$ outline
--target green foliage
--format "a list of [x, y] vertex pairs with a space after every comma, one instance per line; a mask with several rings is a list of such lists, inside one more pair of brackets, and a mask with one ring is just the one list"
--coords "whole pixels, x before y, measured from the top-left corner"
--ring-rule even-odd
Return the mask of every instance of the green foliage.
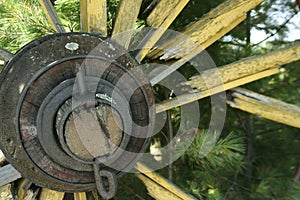
[[217, 139], [214, 134], [207, 131], [203, 131], [198, 133], [195, 139], [180, 161], [176, 162], [176, 169], [181, 170], [183, 168], [188, 171], [178, 178], [178, 184], [185, 188], [191, 193], [201, 199], [220, 199], [224, 195], [223, 191], [230, 187], [228, 184], [228, 176], [234, 176], [234, 173], [242, 172], [244, 168], [245, 141], [243, 136], [233, 132], [218, 140]]
[[237, 135], [233, 133], [231, 133], [224, 138], [218, 140], [218, 136], [213, 133], [206, 131], [201, 132], [194, 140], [192, 144], [186, 153], [186, 155], [189, 159], [188, 160], [192, 163], [200, 166], [204, 169], [215, 169], [226, 166], [227, 169], [242, 169], [242, 165], [241, 161], [243, 160], [243, 156], [245, 152], [245, 148], [244, 141], [243, 137]]
[[[300, 199], [300, 183], [292, 180], [300, 159], [300, 152], [299, 148], [300, 140], [299, 130], [253, 116], [249, 123], [244, 119], [250, 115], [228, 107], [227, 117], [222, 135], [219, 139], [212, 133], [205, 131], [198, 133], [196, 138], [180, 160], [176, 161], [173, 166], [174, 174], [174, 182], [200, 199], [273, 199], [296, 200]], [[291, 44], [284, 41], [288, 31], [288, 27], [281, 24], [298, 11], [294, 0], [266, 0], [251, 12], [247, 22], [242, 23], [219, 41], [210, 46], [207, 50], [218, 66], [231, 63], [242, 58], [267, 52]], [[0, 0], [0, 47], [15, 52], [27, 43], [37, 38], [54, 32], [48, 23], [37, 0]], [[281, 73], [244, 86], [251, 90], [300, 106], [300, 77], [299, 61], [284, 66]], [[172, 25], [172, 29], [180, 31], [190, 24], [194, 22], [210, 10], [225, 1], [223, 0], [212, 1], [206, 0], [191, 0], [183, 11]], [[56, 0], [55, 8], [66, 30], [71, 31], [80, 31], [79, 0]], [[128, 199], [134, 196], [141, 199], [152, 199], [147, 197], [145, 187], [132, 175], [127, 175], [121, 179], [120, 189], [116, 199]], [[264, 46], [248, 43], [249, 39], [246, 29], [254, 30], [260, 30], [270, 35], [274, 34], [273, 41]], [[206, 129], [211, 116], [210, 111], [211, 107], [209, 98], [198, 101], [201, 108], [201, 120], [199, 125], [200, 129]], [[109, 0], [107, 4], [108, 12], [108, 32], [111, 34], [119, 0]], [[154, 88], [157, 101], [165, 100], [171, 92], [167, 89], [156, 86]], [[175, 135], [180, 123], [180, 108], [174, 108], [172, 112], [172, 120]], [[146, 14], [140, 14], [136, 24], [136, 29], [142, 29], [145, 25]], [[168, 127], [166, 126], [159, 137], [163, 145], [167, 144], [167, 137]], [[196, 73], [188, 67], [180, 70], [184, 76], [189, 77]], [[153, 0], [143, 0], [142, 12]], [[254, 151], [248, 151], [252, 147]], [[164, 170], [159, 171], [165, 174]]]
[[40, 7], [36, 1], [30, 0], [2, 0], [0, 3], [0, 46], [12, 52], [15, 52], [22, 46], [36, 38], [53, 32], [46, 19]]
[[67, 31], [71, 31], [76, 32], [80, 31], [80, 0], [56, 0], [55, 3], [55, 10], [56, 10], [61, 21], [64, 27]]

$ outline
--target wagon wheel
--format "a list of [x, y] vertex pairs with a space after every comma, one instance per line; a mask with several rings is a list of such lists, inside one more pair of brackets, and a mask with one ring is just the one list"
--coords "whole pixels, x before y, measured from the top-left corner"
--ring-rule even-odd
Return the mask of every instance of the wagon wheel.
[[[114, 177], [120, 175], [122, 170], [133, 167], [131, 163], [135, 164], [135, 157], [123, 158], [105, 144], [105, 137], [114, 138], [114, 145], [122, 147], [132, 152], [144, 152], [148, 142], [144, 137], [126, 137], [121, 133], [126, 121], [118, 107], [124, 102], [129, 101], [131, 114], [141, 126], [149, 124], [152, 119], [154, 100], [151, 89], [232, 29], [245, 19], [245, 14], [264, 0], [228, 0], [211, 11], [193, 24], [188, 26], [183, 32], [190, 40], [178, 36], [158, 42], [189, 1], [185, 0], [161, 0], [152, 8], [147, 20], [147, 25], [155, 29], [148, 31], [141, 43], [143, 47], [130, 54], [126, 52], [134, 35], [133, 29], [139, 13], [142, 0], [121, 0], [116, 17], [110, 41], [104, 40], [108, 36], [107, 25], [106, 0], [80, 0], [82, 31], [87, 33], [66, 33], [57, 16], [50, 0], [39, 0], [50, 24], [59, 34], [52, 35], [40, 38], [27, 45], [14, 55], [1, 50], [0, 54], [3, 60], [11, 59], [4, 68], [0, 80], [2, 97], [0, 103], [1, 113], [1, 146], [7, 158], [27, 179], [21, 183], [21, 188], [27, 188], [31, 181], [53, 190], [43, 189], [39, 199], [64, 199], [64, 192], [74, 192], [74, 199], [86, 199], [86, 192], [96, 188], [94, 171], [107, 179], [111, 179], [108, 183], [115, 183]], [[300, 59], [300, 44], [264, 55], [250, 58], [203, 72], [203, 76], [196, 76], [180, 84], [192, 87], [194, 92], [178, 95], [172, 99], [157, 103], [155, 112], [158, 113], [193, 102], [208, 96], [232, 89], [231, 96], [228, 102], [231, 106], [283, 123], [299, 128], [300, 111], [298, 107], [242, 89], [233, 89], [244, 84], [269, 76], [279, 72], [278, 66]], [[92, 148], [87, 150], [85, 145], [77, 143], [73, 138], [80, 137], [74, 129], [76, 125], [71, 122], [83, 116], [87, 119], [95, 117], [104, 128], [92, 123], [87, 128], [84, 123], [79, 126], [95, 136], [104, 140], [95, 142], [82, 139], [90, 145], [105, 145], [102, 150]], [[129, 71], [141, 63], [164, 59], [169, 66], [157, 72], [145, 84], [146, 75], [139, 71]], [[167, 194], [173, 199], [194, 199], [190, 196], [183, 193], [167, 181], [158, 181], [169, 192], [159, 194], [149, 188], [151, 195], [158, 199]], [[101, 161], [107, 152], [115, 156], [115, 161], [120, 169], [102, 166]], [[153, 130], [134, 127], [130, 131], [141, 134], [137, 136], [146, 136]], [[118, 118], [117, 122], [101, 118], [97, 115], [106, 112], [109, 107], [115, 114], [109, 112], [108, 117]], [[157, 176], [146, 172], [141, 178], [143, 181], [147, 177], [157, 181]], [[92, 91], [97, 94], [91, 99], [80, 99]], [[118, 89], [113, 99], [113, 86], [120, 80]], [[79, 98], [71, 99], [74, 85]], [[139, 163], [136, 168], [142, 172], [147, 168]], [[132, 90], [134, 99], [126, 94], [126, 90]], [[119, 79], [125, 73], [131, 74], [125, 79]], [[216, 80], [222, 77], [223, 83], [216, 82]], [[93, 134], [93, 132], [104, 132], [105, 128], [105, 133]], [[50, 53], [44, 51], [51, 48]], [[107, 198], [114, 194], [108, 194]]]

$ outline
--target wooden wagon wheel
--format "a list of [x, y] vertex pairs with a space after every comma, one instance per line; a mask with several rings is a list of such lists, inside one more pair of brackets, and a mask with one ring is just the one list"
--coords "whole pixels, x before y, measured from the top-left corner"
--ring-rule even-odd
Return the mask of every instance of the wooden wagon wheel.
[[[142, 48], [132, 56], [123, 51], [129, 48], [129, 42], [133, 36], [133, 30], [143, 0], [120, 0], [113, 30], [110, 36], [117, 43], [104, 43], [107, 36], [107, 23], [106, 0], [80, 0], [81, 22], [81, 30], [91, 34], [66, 33], [58, 18], [50, 0], [39, 0], [50, 24], [59, 34], [44, 37], [36, 40], [23, 48], [15, 55], [3, 50], [0, 51], [0, 57], [5, 61], [11, 60], [3, 69], [0, 80], [1, 88], [0, 93], [8, 96], [1, 99], [0, 104], [1, 112], [14, 111], [7, 115], [1, 115], [1, 147], [12, 164], [29, 178], [43, 186], [64, 191], [74, 191], [74, 199], [87, 199], [85, 191], [95, 187], [87, 174], [92, 171], [91, 167], [85, 163], [81, 165], [72, 160], [68, 161], [63, 166], [69, 170], [62, 170], [62, 166], [49, 166], [49, 160], [43, 160], [44, 154], [34, 160], [31, 156], [36, 149], [30, 149], [31, 143], [38, 142], [34, 140], [37, 129], [47, 126], [49, 130], [53, 129], [47, 122], [52, 119], [47, 117], [55, 114], [52, 110], [62, 112], [61, 117], [51, 122], [59, 124], [70, 106], [64, 94], [70, 91], [70, 85], [74, 85], [77, 80], [72, 80], [78, 71], [77, 64], [88, 58], [86, 62], [96, 66], [100, 66], [100, 71], [92, 69], [85, 69], [91, 76], [95, 73], [103, 74], [106, 70], [101, 70], [101, 66], [107, 64], [107, 58], [114, 55], [116, 48], [122, 56], [115, 62], [102, 82], [106, 87], [105, 91], [101, 88], [96, 88], [99, 94], [110, 94], [110, 88], [114, 80], [109, 78], [130, 69], [146, 58], [150, 60], [161, 59], [170, 60], [168, 68], [160, 72], [151, 78], [149, 85], [138, 84], [143, 82], [143, 75], [129, 77], [130, 83], [139, 85], [140, 90], [136, 93], [138, 103], [131, 106], [142, 116], [151, 114], [143, 113], [143, 108], [150, 109], [153, 103], [151, 87], [160, 82], [202, 51], [235, 27], [246, 18], [245, 14], [264, 0], [227, 0], [185, 29], [183, 33], [191, 39], [173, 38], [157, 43], [190, 0], [160, 0], [151, 11], [147, 19], [147, 26], [157, 29], [148, 34], [143, 44], [146, 48]], [[180, 95], [170, 100], [166, 100], [156, 105], [156, 114], [167, 110], [184, 105], [226, 90], [231, 90], [231, 97], [228, 101], [230, 106], [282, 123], [300, 128], [300, 108], [295, 106], [236, 87], [278, 73], [281, 65], [300, 59], [300, 44], [296, 43], [292, 46], [260, 56], [253, 57], [213, 69], [208, 70], [202, 73], [208, 77], [198, 76], [193, 77], [188, 81], [181, 84], [194, 88], [195, 92]], [[145, 174], [139, 176], [148, 187], [149, 193], [157, 199], [195, 199], [189, 195], [183, 192], [175, 186], [153, 172], [147, 172], [147, 167], [137, 163], [136, 169]], [[64, 193], [43, 188], [39, 199], [64, 199]], [[45, 140], [53, 140], [51, 144], [57, 142], [43, 134], [38, 137], [48, 157], [60, 151], [51, 152]], [[12, 181], [21, 176], [10, 164], [0, 169], [2, 174], [9, 172]], [[147, 140], [135, 140], [131, 138], [129, 142], [134, 143], [135, 151], [140, 151], [146, 146]], [[21, 199], [32, 182], [24, 179], [20, 187], [18, 195]], [[95, 47], [100, 52], [105, 52], [101, 59], [88, 55]], [[108, 97], [101, 96], [98, 103], [113, 105], [112, 100]], [[46, 172], [53, 176], [48, 185], [42, 180]], [[62, 181], [54, 180], [55, 175], [60, 176], [65, 175], [69, 185]], [[13, 145], [23, 145], [28, 148], [26, 155]], [[31, 166], [30, 160], [37, 163], [43, 172], [36, 173], [37, 169]], [[30, 127], [30, 121], [40, 120], [41, 127]], [[116, 144], [121, 145], [118, 141], [118, 130], [107, 133], [112, 137], [116, 135]], [[72, 125], [68, 125], [67, 137], [72, 141]], [[19, 118], [16, 122], [21, 130], [16, 130], [14, 122], [17, 112]], [[46, 49], [55, 49], [53, 54], [41, 53]], [[153, 189], [153, 185], [163, 188], [160, 193]], [[25, 132], [20, 136], [12, 136], [16, 131]], [[72, 150], [72, 142], [62, 141]], [[86, 158], [86, 152], [81, 155], [74, 153], [81, 159]], [[214, 81], [221, 77], [223, 81], [221, 85]], [[92, 81], [83, 87], [89, 91], [89, 84], [94, 85]], [[79, 106], [77, 112], [86, 116], [85, 111], [81, 111]], [[105, 45], [97, 48], [99, 41]], [[128, 86], [125, 81], [121, 90]], [[173, 50], [172, 54], [162, 49]], [[82, 174], [74, 174], [77, 169]], [[22, 69], [24, 62], [28, 67]], [[40, 97], [44, 98], [42, 102], [38, 102]], [[29, 177], [37, 173], [38, 177]], [[106, 124], [109, 129], [117, 125], [110, 126]], [[123, 91], [119, 95], [122, 100]], [[35, 116], [38, 118], [31, 118], [27, 116]], [[104, 152], [94, 152], [98, 155]], [[57, 159], [58, 163], [64, 162]], [[54, 95], [48, 98], [48, 94]], [[61, 99], [66, 100], [62, 104]], [[19, 158], [20, 155], [26, 158]], [[121, 104], [121, 100], [116, 105]]]

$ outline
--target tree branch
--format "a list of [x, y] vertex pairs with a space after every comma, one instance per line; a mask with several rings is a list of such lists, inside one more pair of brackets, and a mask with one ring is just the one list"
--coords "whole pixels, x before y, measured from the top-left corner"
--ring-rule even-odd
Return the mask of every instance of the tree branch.
[[272, 37], [278, 34], [291, 20], [298, 14], [299, 10], [297, 10], [294, 15], [290, 16], [287, 20], [278, 27], [275, 32], [271, 34], [259, 42], [255, 44], [252, 45], [252, 47], [256, 46], [262, 43]]

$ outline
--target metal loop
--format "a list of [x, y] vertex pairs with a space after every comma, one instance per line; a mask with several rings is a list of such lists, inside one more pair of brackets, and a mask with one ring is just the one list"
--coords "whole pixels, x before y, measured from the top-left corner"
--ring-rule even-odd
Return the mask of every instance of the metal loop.
[[[98, 191], [101, 197], [106, 200], [111, 199], [116, 195], [117, 191], [117, 182], [116, 175], [114, 172], [102, 169], [100, 167], [98, 164], [94, 164], [94, 168], [96, 185]], [[104, 182], [105, 179], [108, 182]]]

